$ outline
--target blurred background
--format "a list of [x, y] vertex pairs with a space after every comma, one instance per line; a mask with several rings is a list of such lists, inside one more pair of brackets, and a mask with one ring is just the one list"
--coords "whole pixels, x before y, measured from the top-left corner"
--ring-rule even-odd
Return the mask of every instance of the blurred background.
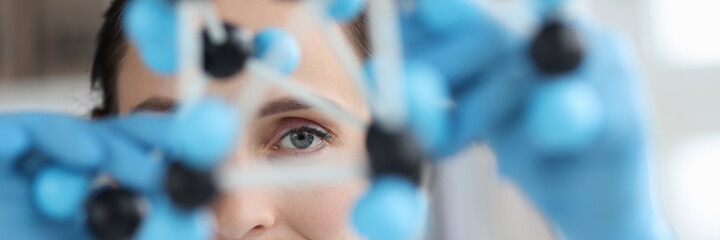
[[106, 0], [0, 0], [0, 110], [26, 109], [30, 108], [78, 113], [86, 113], [93, 104], [89, 89], [89, 76], [96, 35], [101, 23], [101, 16], [110, 1]]
[[[720, 106], [720, 40], [720, 1], [698, 0], [588, 0], [578, 3], [595, 19], [624, 34], [635, 46], [646, 81], [654, 120], [654, 155], [653, 169], [658, 178], [657, 187], [663, 209], [680, 239], [720, 239]], [[90, 91], [89, 74], [96, 35], [109, 0], [0, 0], [0, 112], [23, 110], [45, 110], [85, 115], [101, 98]], [[462, 180], [474, 196], [473, 203], [479, 207], [462, 213], [475, 220], [466, 223], [475, 239], [555, 239], [552, 229], [526, 200], [518, 190], [495, 174], [494, 160], [489, 150], [479, 146], [464, 153], [472, 157], [450, 163], [447, 168], [472, 168], [471, 178]]]

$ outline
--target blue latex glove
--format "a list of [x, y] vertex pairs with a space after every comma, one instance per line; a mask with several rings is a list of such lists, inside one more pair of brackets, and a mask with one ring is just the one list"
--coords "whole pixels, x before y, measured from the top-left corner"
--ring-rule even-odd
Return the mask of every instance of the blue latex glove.
[[[194, 156], [189, 159], [182, 159], [190, 166], [208, 166], [218, 163], [214, 159], [227, 153], [232, 145], [237, 123], [233, 110], [217, 101], [209, 100], [202, 102], [185, 116], [155, 115], [132, 115], [127, 117], [97, 121], [90, 121], [59, 114], [0, 114], [0, 189], [0, 230], [6, 239], [92, 239], [83, 220], [83, 204], [91, 189], [90, 184], [96, 175], [103, 172], [110, 173], [121, 186], [133, 189], [149, 198], [154, 210], [149, 212], [136, 237], [140, 239], [157, 239], [152, 236], [167, 236], [177, 239], [197, 240], [209, 237], [211, 233], [210, 228], [201, 211], [187, 212], [178, 210], [165, 199], [162, 184], [168, 159], [173, 159], [179, 156]], [[173, 228], [186, 229], [181, 236], [175, 236], [167, 231]], [[158, 159], [152, 151], [165, 152], [165, 157]], [[202, 164], [199, 158], [213, 159]], [[215, 144], [211, 148], [206, 144]]]
[[[77, 209], [81, 208], [81, 202], [87, 191], [90, 173], [103, 164], [105, 149], [96, 138], [90, 125], [80, 120], [65, 116], [44, 114], [19, 114], [0, 116], [0, 168], [0, 228], [6, 239], [88, 239], [80, 221], [72, 221], [76, 218], [73, 213]], [[35, 200], [34, 183], [40, 183], [48, 188], [53, 188], [42, 179], [52, 180], [54, 178], [65, 179], [59, 184], [71, 184], [64, 197], [54, 191], [47, 194], [59, 196], [59, 206], [44, 206], [50, 216], [41, 215]], [[66, 166], [66, 171], [38, 167], [30, 163], [40, 163], [46, 161], [57, 165]], [[33, 177], [38, 175], [43, 176], [34, 181]], [[20, 163], [19, 158], [27, 160]], [[56, 220], [51, 218], [61, 218]]]
[[[568, 239], [672, 239], [672, 235], [654, 203], [650, 181], [644, 113], [641, 97], [641, 86], [628, 57], [623, 55], [632, 52], [609, 34], [594, 30], [585, 33], [589, 47], [587, 58], [578, 72], [541, 84], [530, 93], [528, 102], [490, 136], [490, 144], [497, 154], [501, 173], [518, 184], [532, 201], [554, 222]], [[555, 140], [549, 139], [542, 140], [543, 135], [551, 135], [542, 131], [555, 130], [555, 136], [572, 139], [573, 132], [571, 124], [562, 125], [542, 124], [544, 118], [556, 123], [566, 122], [566, 109], [551, 109], [536, 106], [549, 98], [554, 98], [561, 94], [557, 89], [572, 90], [578, 86], [586, 87], [599, 101], [581, 109], [599, 108], [599, 113], [591, 113], [592, 118], [600, 118], [591, 134], [565, 144], [566, 148], [557, 148], [546, 144]]]
[[[496, 152], [501, 173], [516, 183], [560, 231], [568, 239], [668, 239], [672, 237], [664, 221], [653, 206], [649, 180], [643, 112], [640, 100], [641, 89], [633, 67], [626, 54], [631, 53], [615, 37], [592, 26], [575, 26], [586, 41], [587, 55], [578, 70], [562, 76], [548, 77], [538, 72], [529, 58], [528, 39], [521, 39], [490, 19], [462, 0], [439, 1], [425, 0], [419, 2], [417, 11], [403, 17], [402, 25], [405, 59], [429, 63], [442, 73], [449, 83], [456, 106], [451, 118], [452, 126], [447, 143], [433, 150], [440, 155], [451, 154], [473, 142], [488, 141]], [[464, 9], [461, 11], [444, 11], [439, 9]]]
[[[419, 62], [433, 67], [442, 74], [447, 83], [456, 106], [451, 115], [447, 138], [434, 142], [441, 142], [433, 150], [437, 156], [447, 156], [457, 151], [473, 141], [486, 138], [490, 130], [498, 125], [502, 116], [507, 115], [510, 111], [521, 103], [525, 95], [534, 84], [528, 77], [533, 73], [526, 58], [520, 56], [523, 40], [508, 31], [486, 16], [479, 13], [474, 5], [460, 0], [444, 1], [424, 0], [418, 2], [416, 12], [402, 14], [401, 25], [405, 59], [409, 62]], [[438, 10], [449, 9], [446, 13]], [[430, 3], [440, 3], [439, 7]]]

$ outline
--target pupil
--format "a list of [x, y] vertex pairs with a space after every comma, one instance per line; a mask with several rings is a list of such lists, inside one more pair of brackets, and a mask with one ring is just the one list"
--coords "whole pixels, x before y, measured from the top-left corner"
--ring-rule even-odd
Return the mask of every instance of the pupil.
[[298, 148], [299, 149], [303, 149], [307, 148], [311, 146], [314, 140], [314, 136], [310, 133], [306, 131], [302, 131], [300, 132], [296, 132], [291, 134], [291, 141], [294, 147]]

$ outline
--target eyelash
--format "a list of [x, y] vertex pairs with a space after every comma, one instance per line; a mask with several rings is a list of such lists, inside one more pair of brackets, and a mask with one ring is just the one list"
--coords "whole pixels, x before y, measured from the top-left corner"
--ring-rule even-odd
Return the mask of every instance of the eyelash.
[[294, 154], [308, 154], [323, 148], [324, 145], [322, 145], [313, 149], [292, 149], [284, 148], [279, 146], [283, 140], [293, 133], [300, 132], [307, 132], [316, 136], [320, 138], [321, 144], [332, 142], [333, 136], [328, 131], [324, 130], [320, 127], [316, 127], [308, 124], [302, 126], [289, 129], [277, 139], [270, 149], [273, 151], [283, 151], [287, 153]]
[[317, 136], [321, 137], [322, 140], [328, 140], [332, 138], [332, 136], [326, 131], [319, 129], [308, 124], [309, 125], [304, 125], [300, 127], [289, 129], [281, 138], [281, 139], [287, 136], [293, 132], [305, 131], [316, 135]]

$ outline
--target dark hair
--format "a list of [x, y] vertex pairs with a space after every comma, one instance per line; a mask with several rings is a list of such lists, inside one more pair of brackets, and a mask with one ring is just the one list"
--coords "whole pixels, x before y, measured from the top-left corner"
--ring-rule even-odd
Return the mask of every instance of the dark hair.
[[[101, 105], [94, 109], [92, 115], [96, 117], [104, 116], [117, 113], [118, 109], [116, 86], [117, 81], [118, 67], [122, 59], [126, 54], [128, 45], [124, 38], [121, 28], [121, 16], [126, 4], [128, 0], [114, 0], [104, 15], [104, 22], [97, 37], [97, 45], [92, 66], [91, 75], [91, 87], [93, 91], [102, 93], [102, 100]], [[367, 58], [369, 54], [368, 40], [364, 13], [353, 21], [346, 25], [344, 29], [350, 38], [358, 53], [363, 58]]]
[[127, 44], [123, 36], [121, 29], [120, 17], [126, 4], [126, 0], [115, 0], [104, 15], [104, 22], [98, 34], [97, 41], [97, 45], [92, 66], [91, 75], [91, 88], [95, 91], [99, 91], [102, 95], [102, 103], [93, 112], [93, 116], [104, 116], [118, 111], [118, 107], [116, 95], [116, 85], [118, 65], [123, 56], [125, 55]]

